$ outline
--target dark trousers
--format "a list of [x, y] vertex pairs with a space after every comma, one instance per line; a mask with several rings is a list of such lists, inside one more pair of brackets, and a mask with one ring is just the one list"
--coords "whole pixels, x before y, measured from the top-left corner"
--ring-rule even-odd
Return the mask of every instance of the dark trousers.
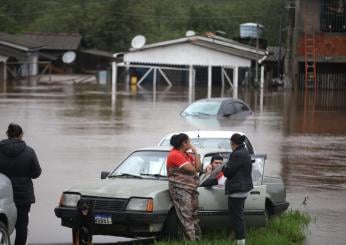
[[238, 240], [245, 239], [245, 235], [246, 229], [245, 231], [244, 212], [244, 207], [245, 199], [247, 198], [242, 198], [228, 197], [228, 205], [230, 222], [235, 233], [235, 238]]
[[27, 237], [28, 229], [27, 229], [29, 221], [29, 213], [31, 205], [32, 204], [28, 204], [24, 205], [16, 205], [17, 207], [17, 220], [15, 226], [16, 232], [15, 245], [25, 245], [27, 240]]

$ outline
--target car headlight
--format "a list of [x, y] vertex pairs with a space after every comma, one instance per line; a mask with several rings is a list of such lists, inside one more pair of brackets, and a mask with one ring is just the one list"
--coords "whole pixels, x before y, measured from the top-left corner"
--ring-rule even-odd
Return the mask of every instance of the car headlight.
[[78, 193], [63, 193], [60, 199], [60, 206], [75, 207], [77, 207], [78, 202], [81, 198], [81, 195]]
[[126, 210], [129, 211], [139, 211], [152, 212], [153, 210], [153, 199], [149, 198], [131, 198], [127, 205]]

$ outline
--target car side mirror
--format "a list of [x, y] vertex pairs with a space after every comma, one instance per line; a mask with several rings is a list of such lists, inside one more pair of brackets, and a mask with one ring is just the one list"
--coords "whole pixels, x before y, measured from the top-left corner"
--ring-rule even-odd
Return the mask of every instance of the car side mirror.
[[106, 179], [110, 173], [111, 172], [106, 171], [102, 171], [101, 174], [101, 179]]

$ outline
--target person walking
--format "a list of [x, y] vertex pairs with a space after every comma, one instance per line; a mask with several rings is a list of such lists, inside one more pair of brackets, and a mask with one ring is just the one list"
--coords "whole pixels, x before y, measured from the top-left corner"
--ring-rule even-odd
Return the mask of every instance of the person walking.
[[27, 241], [27, 237], [29, 218], [29, 213], [31, 206], [35, 201], [34, 189], [32, 179], [38, 178], [41, 174], [41, 168], [34, 150], [30, 147], [22, 140], [23, 134], [22, 128], [17, 124], [11, 123], [8, 128], [6, 133], [8, 138], [0, 141], [0, 172], [7, 176], [11, 180], [12, 184], [15, 204], [17, 208], [17, 220], [15, 226], [16, 232], [15, 245], [25, 245]]
[[[174, 148], [169, 153], [167, 157], [167, 171], [169, 183], [169, 191], [178, 219], [182, 225], [185, 237], [189, 240], [201, 240], [201, 230], [199, 224], [198, 213], [198, 196], [199, 194], [197, 190], [199, 183], [198, 173], [201, 168], [201, 164], [199, 156], [195, 147], [191, 143], [189, 138], [186, 134], [182, 133], [171, 136], [170, 143]], [[187, 151], [191, 150], [192, 154]]]
[[231, 136], [230, 140], [231, 144], [232, 152], [226, 165], [223, 169], [224, 176], [227, 177], [225, 187], [225, 194], [228, 195], [228, 205], [230, 221], [235, 233], [236, 245], [245, 245], [245, 240], [246, 232], [244, 220], [244, 204], [249, 191], [253, 188], [252, 175], [251, 177], [252, 168], [252, 164], [251, 157], [244, 144], [245, 136], [236, 133]]

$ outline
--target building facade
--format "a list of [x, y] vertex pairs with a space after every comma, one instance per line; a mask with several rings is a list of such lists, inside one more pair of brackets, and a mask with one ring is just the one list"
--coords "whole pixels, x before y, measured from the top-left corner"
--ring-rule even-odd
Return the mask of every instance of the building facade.
[[346, 0], [297, 0], [288, 2], [288, 24], [287, 47], [291, 52], [286, 58], [286, 64], [287, 74], [291, 76], [292, 85], [296, 88], [333, 89], [346, 89]]

